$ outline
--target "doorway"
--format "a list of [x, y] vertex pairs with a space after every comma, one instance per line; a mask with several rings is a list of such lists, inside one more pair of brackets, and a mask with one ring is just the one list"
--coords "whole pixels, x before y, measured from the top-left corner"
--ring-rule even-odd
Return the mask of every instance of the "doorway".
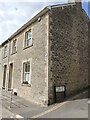
[[11, 90], [12, 84], [13, 72], [13, 63], [11, 63], [9, 67], [9, 79], [8, 86], [8, 90]]
[[7, 65], [4, 65], [4, 69], [3, 80], [3, 89], [5, 89], [6, 79], [7, 67]]

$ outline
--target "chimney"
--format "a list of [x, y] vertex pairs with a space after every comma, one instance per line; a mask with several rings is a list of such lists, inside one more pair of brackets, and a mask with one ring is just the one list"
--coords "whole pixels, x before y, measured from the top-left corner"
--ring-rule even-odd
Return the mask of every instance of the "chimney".
[[68, 0], [68, 3], [76, 3], [77, 7], [82, 8], [82, 0]]

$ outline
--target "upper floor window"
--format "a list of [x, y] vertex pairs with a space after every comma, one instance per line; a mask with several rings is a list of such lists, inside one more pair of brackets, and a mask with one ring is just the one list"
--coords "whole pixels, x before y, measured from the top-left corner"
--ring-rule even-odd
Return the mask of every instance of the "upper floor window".
[[5, 46], [4, 49], [4, 57], [7, 57], [7, 46]]
[[12, 53], [15, 53], [17, 48], [17, 42], [16, 38], [13, 42]]
[[31, 30], [30, 30], [26, 32], [25, 35], [25, 47], [27, 47], [31, 45]]

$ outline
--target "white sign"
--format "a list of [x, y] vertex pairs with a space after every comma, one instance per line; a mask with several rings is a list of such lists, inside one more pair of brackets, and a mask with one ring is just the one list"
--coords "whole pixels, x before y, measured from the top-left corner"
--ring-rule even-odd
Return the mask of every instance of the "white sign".
[[63, 86], [59, 86], [61, 87], [56, 87], [56, 92], [64, 92], [65, 91], [65, 87]]

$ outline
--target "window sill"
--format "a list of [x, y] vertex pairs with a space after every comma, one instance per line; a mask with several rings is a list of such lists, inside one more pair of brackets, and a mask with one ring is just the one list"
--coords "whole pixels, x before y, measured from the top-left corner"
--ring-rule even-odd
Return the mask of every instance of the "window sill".
[[21, 86], [31, 87], [31, 84], [26, 84], [22, 83]]
[[13, 55], [17, 53], [17, 51], [12, 53], [10, 54]]
[[4, 57], [2, 58], [4, 59], [8, 57], [6, 56]]
[[33, 44], [29, 45], [31, 46], [26, 46], [22, 49], [24, 50], [33, 46]]

